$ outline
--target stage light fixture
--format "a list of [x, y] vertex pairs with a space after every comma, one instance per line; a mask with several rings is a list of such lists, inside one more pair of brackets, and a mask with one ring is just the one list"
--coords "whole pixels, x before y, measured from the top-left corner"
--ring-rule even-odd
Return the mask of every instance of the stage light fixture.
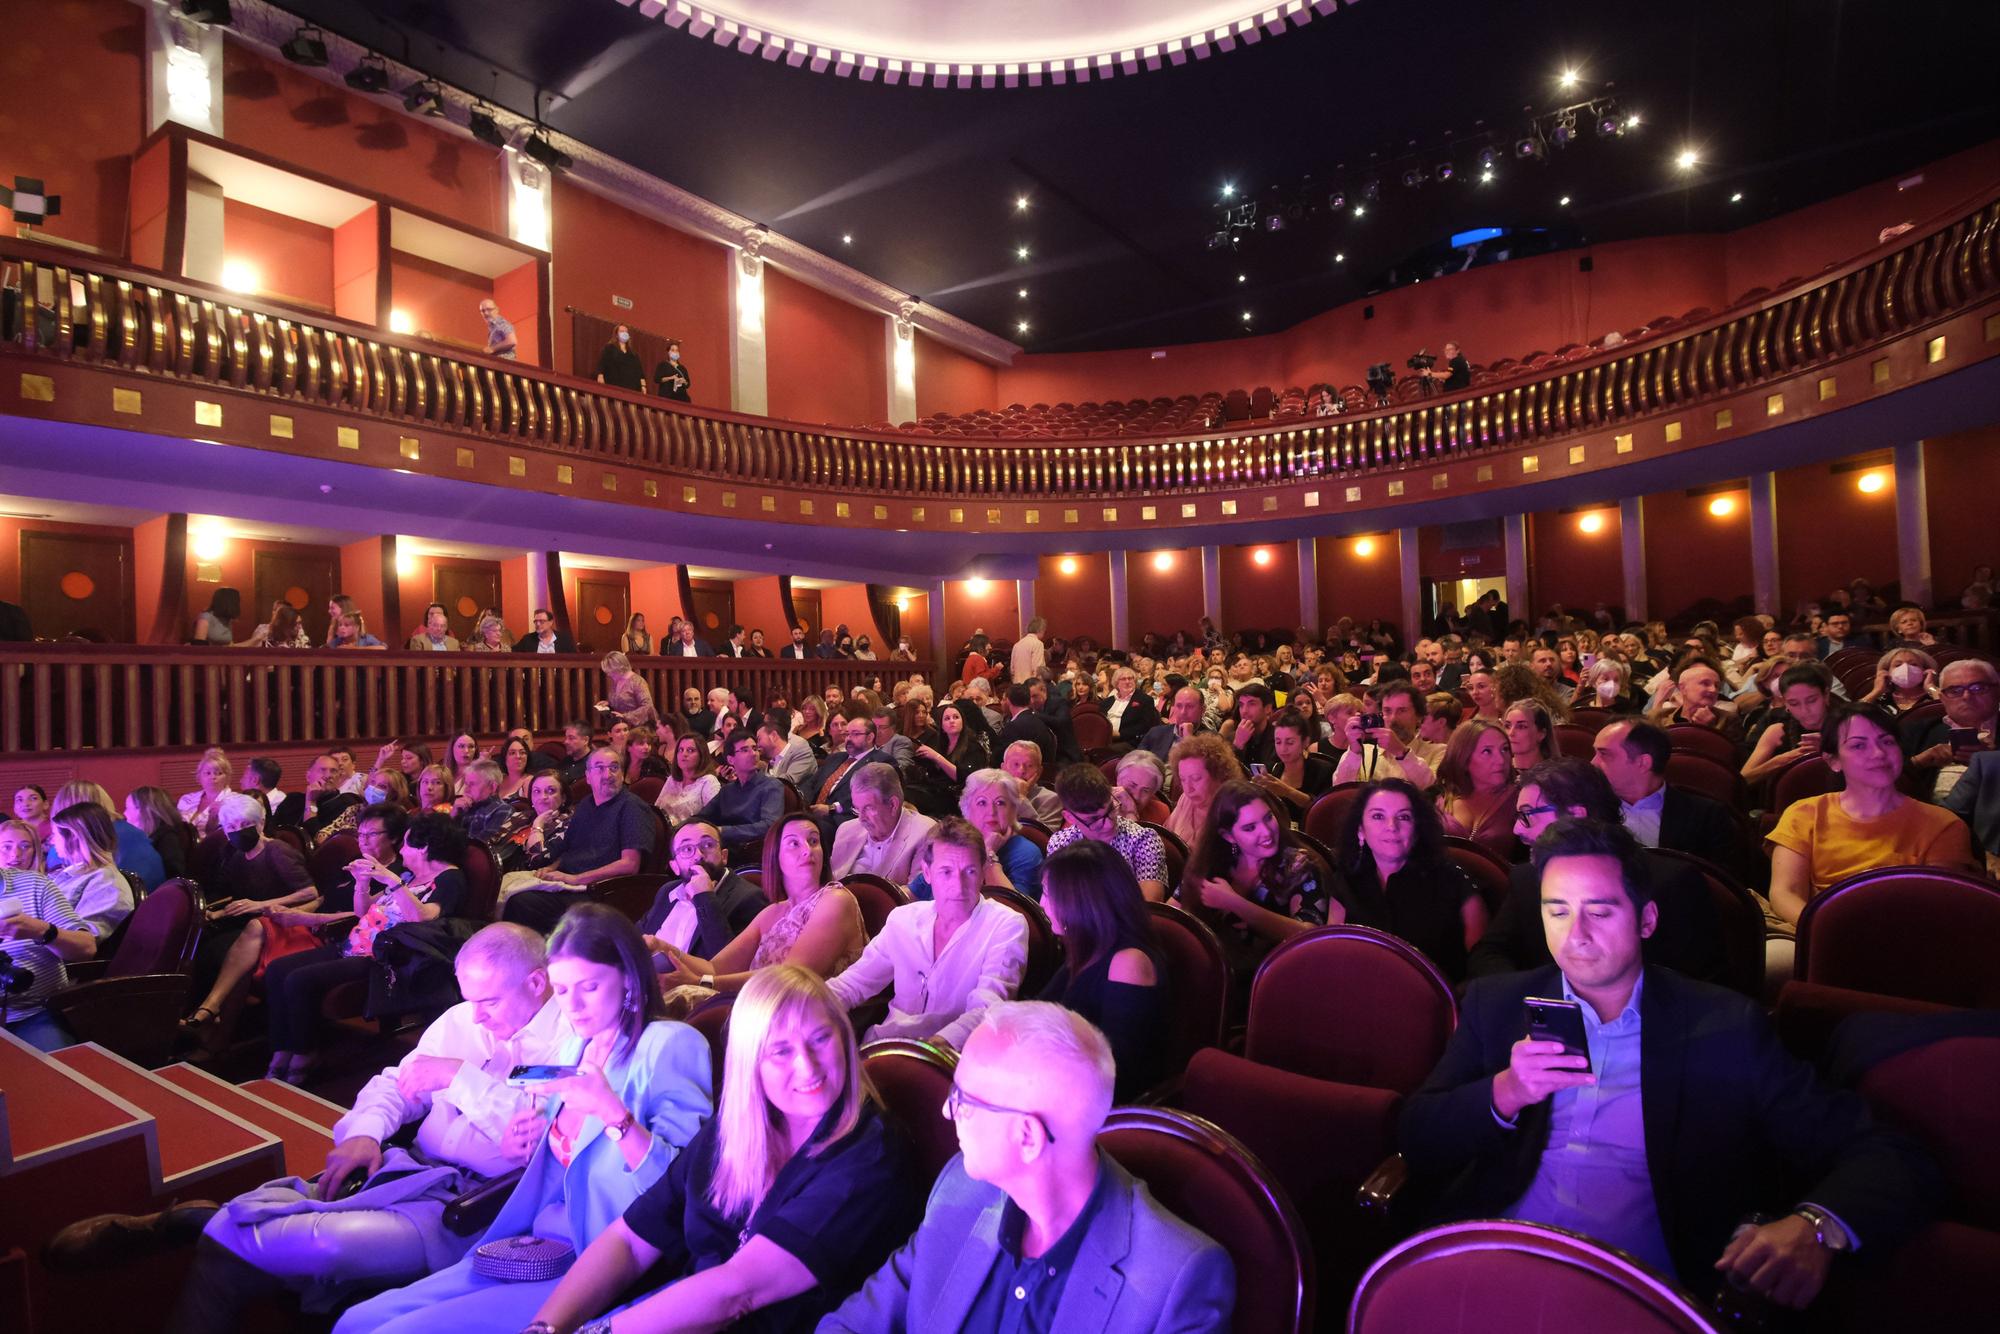
[[1221, 188], [1221, 197], [1227, 199], [1232, 198], [1235, 193], [1235, 186], [1231, 183], [1225, 183]]
[[290, 62], [305, 67], [325, 67], [328, 63], [328, 54], [323, 34], [314, 26], [306, 24], [300, 26], [294, 35], [279, 47], [282, 55]]
[[1266, 230], [1272, 232], [1278, 232], [1284, 230], [1287, 225], [1287, 220], [1282, 213], [1274, 211], [1266, 215], [1264, 222]]
[[1333, 259], [1336, 264], [1344, 263], [1345, 257], [1344, 252], [1338, 252], [1334, 255]]
[[1239, 284], [1247, 282], [1247, 274], [1240, 274], [1238, 276], [1238, 280]]
[[1207, 249], [1212, 250], [1220, 249], [1228, 243], [1229, 235], [1227, 231], [1217, 231], [1207, 235], [1205, 243]]
[[1241, 319], [1245, 322], [1250, 322], [1254, 316], [1251, 311], [1246, 310], [1242, 312]]
[[1685, 148], [1676, 155], [1675, 164], [1677, 168], [1683, 171], [1693, 170], [1699, 163], [1700, 159], [1696, 150], [1692, 148]]
[[180, 8], [185, 16], [203, 25], [222, 26], [231, 26], [233, 17], [229, 0], [182, 0]]
[[442, 117], [445, 113], [442, 89], [434, 80], [425, 79], [411, 85], [403, 91], [403, 103], [407, 112], [434, 118]]
[[554, 171], [566, 172], [574, 165], [571, 156], [554, 146], [539, 129], [522, 146], [522, 154]]
[[1515, 156], [1518, 160], [1529, 161], [1542, 161], [1546, 159], [1546, 146], [1538, 136], [1530, 135], [1517, 140], [1514, 149]]
[[468, 121], [468, 129], [477, 140], [495, 147], [506, 147], [507, 136], [500, 127], [491, 109], [480, 103], [472, 109]]
[[1025, 196], [1019, 196], [1015, 202], [1017, 211], [1026, 211], [1030, 205], [1029, 199]]
[[1476, 164], [1482, 173], [1490, 173], [1496, 169], [1501, 159], [1501, 155], [1498, 149], [1490, 146], [1481, 149], [1476, 160]]
[[1017, 259], [1023, 261], [1027, 260], [1030, 255], [1030, 251], [1028, 247], [1024, 245], [1017, 247], [1016, 251]]
[[1733, 204], [1742, 202], [1744, 196], [1742, 192], [1738, 191], [1731, 194], [1729, 201]]
[[1452, 162], [1446, 161], [1437, 164], [1433, 169], [1432, 175], [1437, 182], [1442, 183], [1451, 181], [1455, 175], [1455, 167]]
[[1412, 167], [1405, 170], [1402, 175], [1402, 183], [1406, 189], [1415, 189], [1421, 187], [1428, 178], [1421, 167]]
[[1574, 88], [1579, 81], [1579, 74], [1574, 68], [1563, 70], [1559, 78], [1559, 86], [1566, 90]]
[[1018, 289], [1017, 294], [1018, 298], [1025, 299], [1029, 296], [1029, 289], [1025, 288]]
[[853, 241], [852, 235], [848, 233], [842, 233], [841, 240], [843, 245], [851, 245]]
[[1625, 129], [1629, 130], [1636, 129], [1641, 125], [1641, 118], [1639, 114], [1635, 112], [1628, 115], [1625, 120]]
[[1360, 192], [1360, 198], [1363, 202], [1371, 204], [1379, 201], [1381, 192], [1381, 183], [1379, 178], [1371, 177], [1363, 185]]
[[1017, 332], [1021, 334], [1025, 334], [1029, 332], [1030, 326], [1028, 321], [1017, 321]]
[[1343, 211], [1347, 204], [1347, 195], [1343, 189], [1335, 189], [1328, 196], [1327, 205], [1330, 211], [1336, 212]]
[[1496, 178], [1496, 172], [1490, 169], [1481, 172], [1479, 179], [1481, 184], [1491, 184]]
[[344, 76], [344, 83], [354, 90], [371, 94], [379, 94], [389, 87], [389, 73], [380, 56], [372, 54], [367, 55]]
[[1558, 203], [1560, 207], [1568, 207], [1571, 203], [1571, 196], [1565, 195], [1560, 197]]
[[1363, 205], [1357, 203], [1353, 209], [1353, 216], [1358, 219], [1365, 216], [1366, 210]]
[[1615, 108], [1606, 108], [1596, 119], [1596, 132], [1600, 138], [1616, 137], [1623, 133], [1626, 121]]

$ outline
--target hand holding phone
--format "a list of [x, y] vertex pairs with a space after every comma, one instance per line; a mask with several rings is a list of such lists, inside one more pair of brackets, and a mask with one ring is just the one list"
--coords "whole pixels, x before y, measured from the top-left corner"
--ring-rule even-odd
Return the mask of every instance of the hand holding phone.
[[510, 1071], [505, 1082], [511, 1087], [526, 1088], [571, 1077], [578, 1073], [580, 1067], [576, 1065], [542, 1064], [516, 1065]]
[[[1511, 1050], [1509, 1066], [1494, 1077], [1491, 1095], [1494, 1112], [1512, 1122], [1524, 1108], [1541, 1102], [1563, 1090], [1593, 1084], [1580, 1008], [1575, 1002], [1527, 997], [1528, 1035], [1516, 1042]], [[1568, 1018], [1560, 1015], [1567, 1008]]]

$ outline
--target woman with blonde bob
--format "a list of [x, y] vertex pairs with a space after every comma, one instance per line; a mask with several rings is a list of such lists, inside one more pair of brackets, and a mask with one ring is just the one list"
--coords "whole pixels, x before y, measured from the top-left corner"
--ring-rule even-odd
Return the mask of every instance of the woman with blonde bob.
[[538, 1310], [529, 1330], [607, 1330], [610, 1309], [626, 1290], [657, 1267], [674, 1276], [666, 1285], [618, 1311], [619, 1327], [694, 1329], [808, 1330], [867, 1279], [915, 1227], [919, 1211], [903, 1138], [890, 1132], [863, 1068], [848, 1016], [816, 974], [795, 965], [778, 965], [757, 973], [738, 995], [730, 1016], [719, 1107], [666, 1172], [587, 1248]]

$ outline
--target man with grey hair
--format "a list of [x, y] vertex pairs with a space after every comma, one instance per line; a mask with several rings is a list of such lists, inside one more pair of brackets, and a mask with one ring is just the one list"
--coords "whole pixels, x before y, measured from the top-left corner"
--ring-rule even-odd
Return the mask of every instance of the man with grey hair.
[[910, 881], [912, 862], [937, 822], [905, 803], [902, 781], [893, 763], [878, 759], [860, 766], [849, 785], [855, 818], [838, 826], [829, 862], [829, 874], [834, 880], [855, 873], [878, 875], [900, 885]]
[[965, 687], [965, 698], [978, 705], [985, 716], [989, 729], [997, 734], [1004, 725], [1004, 720], [996, 706], [991, 683], [984, 677], [974, 677]]
[[1052, 832], [1063, 824], [1061, 802], [1052, 789], [1039, 784], [1044, 768], [1044, 754], [1037, 742], [1025, 739], [1010, 743], [1003, 752], [1001, 768], [1016, 780], [1020, 791], [1019, 807], [1023, 818], [1032, 818]]
[[1235, 1295], [1234, 1267], [1224, 1249], [1165, 1209], [1095, 1142], [1111, 1105], [1115, 1069], [1104, 1035], [1071, 1010], [1041, 1001], [991, 1005], [965, 1045], [943, 1111], [954, 1123], [962, 1152], [939, 1176], [917, 1232], [861, 1289], [818, 1325], [819, 1334], [900, 1334], [904, 1331], [1088, 1330], [1093, 1334], [1153, 1334], [1157, 1331], [1214, 1331], [1228, 1328]]
[[1996, 746], [1996, 715], [2000, 715], [2000, 671], [1984, 659], [1959, 659], [1946, 664], [1938, 676], [1939, 694], [1945, 708], [1942, 716], [1909, 726], [1900, 739], [1919, 780], [1928, 783], [1930, 795], [1941, 801], [1955, 788], [1975, 755]]
[[1028, 623], [1023, 634], [1015, 641], [1010, 654], [1010, 680], [1014, 683], [1023, 684], [1043, 674], [1046, 668], [1046, 648], [1042, 637], [1046, 631], [1046, 621], [1040, 617], [1034, 617]]
[[497, 794], [504, 779], [500, 766], [492, 759], [480, 758], [464, 767], [463, 794], [454, 804], [452, 814], [461, 824], [469, 839], [488, 845], [498, 837], [514, 812], [513, 805]]
[[[209, 1220], [197, 1248], [194, 1266], [166, 1328], [176, 1334], [232, 1329], [251, 1302], [288, 1292], [300, 1296], [307, 1310], [324, 1311], [356, 1295], [397, 1286], [454, 1263], [478, 1237], [456, 1235], [443, 1225], [443, 1205], [471, 1187], [522, 1165], [509, 1143], [508, 1128], [515, 1116], [536, 1106], [535, 1094], [505, 1082], [514, 1066], [554, 1062], [573, 1038], [560, 1006], [552, 1003], [543, 939], [525, 926], [505, 923], [486, 926], [467, 941], [454, 960], [462, 1000], [430, 1025], [412, 1052], [371, 1080], [333, 1130], [334, 1146], [317, 1178], [277, 1180], [228, 1202]], [[78, 1224], [70, 1232], [132, 1233], [140, 1221], [105, 1218]], [[415, 1122], [414, 1148], [384, 1147], [393, 1135]], [[114, 1243], [77, 1238], [79, 1257]]]

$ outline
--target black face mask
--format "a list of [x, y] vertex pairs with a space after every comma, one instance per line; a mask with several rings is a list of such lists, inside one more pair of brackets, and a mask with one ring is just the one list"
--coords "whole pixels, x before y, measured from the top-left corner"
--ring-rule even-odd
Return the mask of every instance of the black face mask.
[[248, 852], [256, 847], [260, 838], [260, 832], [253, 826], [246, 826], [227, 833], [228, 841], [239, 851]]

